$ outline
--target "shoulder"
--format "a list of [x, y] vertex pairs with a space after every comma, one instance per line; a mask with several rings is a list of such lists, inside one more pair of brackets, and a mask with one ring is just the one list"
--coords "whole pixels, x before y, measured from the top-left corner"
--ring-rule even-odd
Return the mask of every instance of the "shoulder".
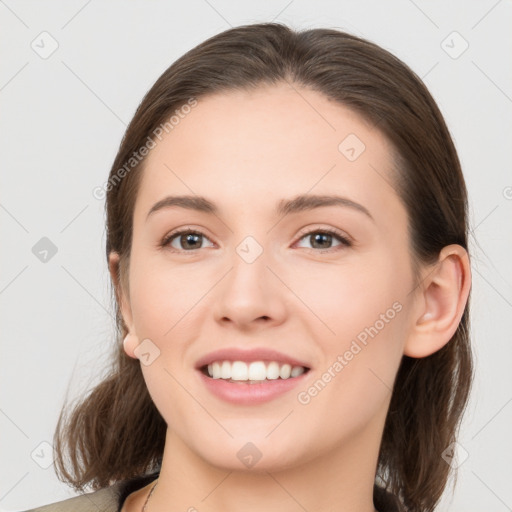
[[119, 495], [122, 483], [118, 482], [112, 486], [88, 493], [86, 493], [61, 501], [45, 505], [22, 512], [117, 512], [119, 504]]

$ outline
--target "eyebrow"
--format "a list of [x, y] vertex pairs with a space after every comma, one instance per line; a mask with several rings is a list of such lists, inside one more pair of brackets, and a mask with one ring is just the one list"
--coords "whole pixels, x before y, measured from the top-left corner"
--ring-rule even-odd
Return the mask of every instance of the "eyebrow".
[[[282, 200], [277, 203], [275, 213], [279, 216], [310, 210], [321, 207], [336, 206], [347, 207], [363, 213], [375, 223], [375, 220], [369, 211], [362, 205], [347, 198], [335, 195], [317, 195], [303, 194], [287, 200]], [[154, 213], [160, 210], [174, 207], [178, 207], [197, 211], [215, 215], [219, 214], [219, 209], [213, 202], [202, 196], [183, 195], [181, 196], [168, 196], [154, 204], [147, 214], [146, 220]]]

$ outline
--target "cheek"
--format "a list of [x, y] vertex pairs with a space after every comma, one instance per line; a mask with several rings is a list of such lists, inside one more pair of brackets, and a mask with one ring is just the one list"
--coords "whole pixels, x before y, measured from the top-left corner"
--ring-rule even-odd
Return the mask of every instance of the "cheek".
[[317, 369], [316, 375], [308, 387], [299, 390], [297, 397], [302, 422], [314, 422], [314, 427], [329, 444], [329, 440], [357, 436], [364, 427], [372, 421], [376, 414], [385, 414], [392, 391], [395, 376], [402, 357], [402, 343], [405, 321], [404, 309], [398, 302], [382, 311], [377, 306], [374, 310], [380, 313], [376, 321], [373, 314], [359, 314], [357, 320], [346, 313], [340, 315], [336, 325], [337, 335], [334, 339], [325, 338], [324, 349], [325, 360]]
[[[368, 415], [379, 406], [389, 393], [401, 358], [407, 322], [404, 299], [408, 281], [399, 282], [395, 277], [402, 273], [400, 261], [392, 255], [382, 254], [372, 262], [362, 262], [357, 266], [348, 266], [330, 271], [328, 276], [309, 276], [300, 292], [305, 303], [317, 314], [321, 321], [309, 312], [308, 322], [323, 353], [323, 360], [318, 372], [320, 379], [308, 395], [318, 393], [317, 407], [329, 407], [329, 403], [338, 402], [343, 411], [364, 409]], [[318, 286], [322, 281], [325, 286]]]
[[201, 298], [211, 286], [192, 270], [192, 267], [177, 269], [154, 259], [148, 258], [138, 263], [132, 276], [132, 311], [139, 341], [149, 338], [156, 347], [157, 357], [148, 365], [141, 366], [148, 391], [155, 405], [168, 425], [185, 436], [188, 429], [193, 427], [188, 420], [195, 415], [201, 417], [201, 410], [194, 410], [194, 402], [183, 388], [190, 372], [190, 361], [187, 357], [187, 345], [190, 340], [198, 337], [199, 324], [196, 316], [200, 308]]
[[401, 304], [405, 295], [402, 290], [406, 288], [406, 282], [400, 283], [397, 277], [403, 272], [393, 255], [383, 253], [378, 257], [354, 259], [354, 262], [336, 266], [315, 267], [304, 268], [299, 280], [296, 274], [293, 280], [293, 288], [300, 300], [298, 307], [306, 306], [305, 317], [310, 325], [317, 324], [316, 331], [323, 330], [324, 338], [329, 346], [335, 346], [338, 350], [342, 348], [344, 343], [378, 322], [378, 327], [382, 325], [381, 316], [389, 310], [389, 316], [394, 318], [395, 312], [392, 305], [397, 301]]
[[174, 334], [187, 327], [194, 315], [195, 309], [215, 281], [217, 274], [210, 272], [198, 272], [199, 268], [191, 264], [177, 264], [173, 265], [162, 256], [155, 258], [142, 259], [134, 266], [136, 270], [131, 277], [132, 281], [132, 310], [139, 337], [154, 337], [162, 341], [172, 338]]

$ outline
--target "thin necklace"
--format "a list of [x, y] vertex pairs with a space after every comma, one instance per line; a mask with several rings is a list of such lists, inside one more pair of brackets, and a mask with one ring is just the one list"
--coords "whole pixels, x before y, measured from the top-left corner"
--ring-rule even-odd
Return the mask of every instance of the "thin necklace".
[[158, 478], [155, 484], [152, 488], [143, 506], [142, 511], [143, 512], [147, 511], [146, 510], [147, 505], [152, 494], [158, 483]]

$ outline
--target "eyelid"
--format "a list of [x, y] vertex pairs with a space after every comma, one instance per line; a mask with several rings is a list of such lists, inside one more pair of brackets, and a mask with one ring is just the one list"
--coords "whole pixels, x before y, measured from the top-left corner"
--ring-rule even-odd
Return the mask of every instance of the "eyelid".
[[332, 234], [338, 237], [343, 241], [351, 245], [355, 243], [354, 239], [347, 233], [337, 228], [331, 227], [327, 227], [319, 225], [313, 225], [302, 229], [297, 236], [297, 241], [307, 235], [319, 232]]
[[[316, 226], [309, 226], [302, 229], [300, 231], [292, 245], [294, 245], [302, 239], [309, 235], [316, 233], [325, 233], [330, 234], [338, 238], [342, 245], [346, 247], [350, 247], [354, 245], [354, 239], [346, 233], [336, 228], [330, 227], [323, 227], [318, 225]], [[191, 226], [185, 226], [169, 232], [159, 244], [160, 248], [166, 249], [170, 247], [171, 240], [180, 235], [189, 234], [189, 233], [199, 235], [209, 240], [215, 244], [211, 238], [203, 232], [203, 228], [195, 228]], [[168, 251], [178, 253], [187, 253], [194, 254], [198, 249], [188, 250], [188, 251], [172, 248]], [[336, 246], [328, 249], [322, 250], [313, 248], [308, 250], [315, 252], [333, 252], [337, 251]]]
[[[200, 235], [209, 240], [214, 244], [209, 235], [205, 234], [204, 228], [196, 228], [192, 226], [185, 226], [174, 230], [173, 230], [164, 236], [161, 242], [158, 244], [160, 248], [167, 249], [170, 247], [171, 240], [177, 236], [191, 233]], [[178, 249], [170, 248], [169, 251], [179, 253], [193, 253], [198, 250], [191, 250], [187, 251]]]

